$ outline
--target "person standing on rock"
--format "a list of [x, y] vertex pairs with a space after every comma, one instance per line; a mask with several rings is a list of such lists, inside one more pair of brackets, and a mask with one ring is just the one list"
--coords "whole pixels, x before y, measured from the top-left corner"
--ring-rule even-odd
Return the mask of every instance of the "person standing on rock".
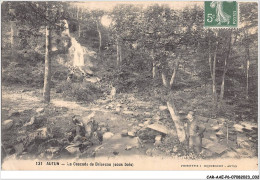
[[199, 154], [201, 152], [202, 148], [202, 141], [203, 133], [205, 129], [203, 129], [199, 127], [197, 119], [195, 117], [195, 113], [194, 111], [190, 111], [186, 117], [188, 119], [187, 124], [187, 131], [186, 135], [187, 137], [188, 147], [190, 152], [194, 152], [195, 154]]

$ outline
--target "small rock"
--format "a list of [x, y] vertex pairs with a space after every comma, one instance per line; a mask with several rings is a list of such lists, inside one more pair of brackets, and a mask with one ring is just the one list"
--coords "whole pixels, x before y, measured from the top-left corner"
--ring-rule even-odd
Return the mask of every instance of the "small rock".
[[9, 113], [9, 117], [16, 116], [22, 115], [21, 114], [21, 112], [17, 111], [13, 112], [11, 112]]
[[135, 137], [136, 135], [137, 134], [133, 131], [131, 131], [127, 133], [129, 135], [127, 136]]
[[103, 134], [103, 140], [105, 140], [110, 139], [113, 135], [114, 137], [114, 134], [110, 132], [107, 132]]
[[157, 135], [155, 138], [155, 141], [161, 141], [162, 140], [162, 136], [161, 135]]
[[25, 89], [23, 89], [19, 92], [27, 92], [31, 90]]
[[220, 126], [218, 125], [214, 125], [216, 126], [212, 126], [212, 128], [214, 131], [218, 131], [220, 128]]
[[217, 132], [216, 135], [217, 137], [221, 138], [225, 138], [225, 133], [224, 135], [223, 130], [222, 132], [221, 130]]
[[237, 134], [237, 145], [239, 146], [245, 142], [249, 140], [248, 139], [246, 135], [242, 134], [238, 133], [240, 134]]
[[160, 119], [162, 118], [158, 115], [154, 115], [156, 116], [153, 116], [153, 120], [156, 121], [162, 120]]
[[131, 140], [129, 142], [129, 146], [131, 146], [133, 148], [139, 148], [141, 144], [141, 142], [139, 138], [137, 137], [133, 137], [135, 138], [131, 138]]
[[100, 131], [103, 133], [108, 132], [109, 131], [107, 127], [101, 127]]
[[141, 141], [144, 143], [155, 143], [154, 139], [146, 139]]
[[115, 111], [118, 112], [120, 112], [120, 107], [116, 107]]
[[258, 127], [256, 123], [246, 122], [242, 122], [241, 125], [243, 125], [245, 129], [250, 130], [258, 128]]
[[62, 93], [62, 89], [60, 88], [61, 89], [56, 89], [56, 93]]
[[206, 149], [202, 149], [201, 153], [200, 154], [205, 157], [211, 157], [215, 154], [211, 151]]
[[172, 153], [177, 153], [178, 151], [178, 147], [176, 146], [174, 146], [172, 150], [174, 152]]
[[247, 148], [239, 148], [237, 150], [236, 148], [236, 152], [241, 156], [246, 157], [254, 156], [254, 153], [250, 150]]
[[177, 113], [182, 116], [185, 115], [186, 117], [187, 114], [183, 111], [181, 110]]
[[45, 150], [45, 157], [48, 159], [52, 159], [59, 156], [60, 148], [61, 147], [51, 147]]
[[239, 124], [234, 124], [233, 126], [237, 132], [243, 132], [243, 129], [245, 127]]
[[41, 140], [46, 139], [49, 137], [49, 133], [48, 132], [47, 127], [45, 127], [43, 128], [37, 129], [36, 131], [30, 134], [29, 133], [29, 138], [30, 140], [37, 139], [43, 139]]
[[152, 156], [152, 152], [153, 150], [152, 149], [148, 149], [146, 152], [146, 155], [151, 156]]
[[138, 124], [139, 127], [144, 127], [144, 124], [140, 124], [142, 123]]
[[134, 147], [131, 146], [126, 146], [125, 150], [130, 150]]
[[24, 126], [34, 125], [32, 124], [34, 124], [36, 119], [34, 115], [33, 117], [31, 117], [30, 121], [24, 124]]
[[2, 129], [5, 130], [6, 130], [10, 129], [13, 125], [13, 120], [10, 119], [8, 120], [3, 121], [2, 125]]
[[44, 112], [44, 108], [37, 108], [36, 111], [38, 113], [43, 113]]
[[163, 143], [160, 141], [155, 141], [154, 145], [157, 146], [161, 145]]
[[131, 127], [133, 126], [133, 123], [129, 123], [128, 126]]
[[78, 153], [80, 153], [79, 146], [77, 145], [70, 145], [65, 148], [70, 154], [74, 155]]
[[144, 122], [145, 127], [146, 126], [152, 123], [151, 120], [148, 120]]
[[217, 140], [217, 136], [215, 134], [211, 134], [209, 137], [209, 139], [212, 139], [210, 140], [216, 141]]
[[118, 155], [120, 153], [116, 151], [113, 151], [113, 153], [114, 155]]
[[123, 114], [129, 115], [133, 115], [135, 113], [132, 111], [123, 111]]
[[159, 110], [162, 111], [164, 111], [168, 109], [167, 106], [159, 106]]
[[144, 115], [147, 116], [151, 116], [152, 115], [151, 112], [144, 112]]
[[60, 147], [51, 147], [47, 149], [46, 148], [45, 152], [54, 154], [55, 153], [59, 151], [60, 149]]
[[240, 158], [239, 154], [237, 152], [231, 151], [229, 151], [225, 153], [220, 157], [225, 158]]
[[227, 120], [223, 118], [217, 118], [217, 121], [220, 126], [224, 125]]
[[248, 142], [250, 141], [246, 142], [248, 141], [244, 141], [240, 143], [239, 146], [239, 147], [246, 148], [251, 148], [252, 147], [252, 143]]
[[121, 132], [121, 136], [126, 137], [128, 135], [128, 131], [126, 130], [124, 130]]

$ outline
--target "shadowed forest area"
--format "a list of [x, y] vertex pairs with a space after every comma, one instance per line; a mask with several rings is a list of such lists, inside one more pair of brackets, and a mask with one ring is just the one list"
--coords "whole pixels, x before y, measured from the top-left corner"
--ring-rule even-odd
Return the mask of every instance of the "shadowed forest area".
[[258, 151], [258, 112], [258, 7], [256, 2], [239, 2], [239, 28], [205, 28], [203, 2], [193, 3], [189, 5], [153, 3], [142, 5], [116, 3], [110, 7], [101, 6], [95, 8], [86, 2], [6, 2], [1, 3], [1, 21], [2, 111], [2, 159], [27, 159], [34, 158], [43, 159], [106, 157], [138, 155], [195, 159], [222, 158], [256, 158]]

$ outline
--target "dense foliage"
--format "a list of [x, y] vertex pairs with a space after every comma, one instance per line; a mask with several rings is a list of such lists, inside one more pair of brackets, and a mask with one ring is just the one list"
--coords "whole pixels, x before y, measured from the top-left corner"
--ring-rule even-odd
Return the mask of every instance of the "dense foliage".
[[[70, 32], [81, 44], [98, 52], [96, 63], [96, 73], [104, 83], [111, 84], [116, 87], [118, 92], [137, 92], [158, 98], [164, 102], [170, 97], [174, 99], [178, 108], [183, 110], [189, 105], [188, 109], [195, 109], [208, 115], [225, 115], [235, 118], [245, 118], [257, 120], [257, 46], [257, 3], [240, 3], [240, 29], [209, 29], [203, 28], [203, 8], [198, 6], [177, 10], [165, 5], [153, 5], [146, 7], [123, 4], [117, 6], [111, 11], [84, 9], [71, 3], [55, 2], [47, 4], [43, 2], [2, 2], [2, 81], [4, 85], [18, 84], [39, 87], [43, 86], [44, 67], [45, 35], [44, 27], [48, 25], [56, 32], [53, 36], [52, 43], [57, 46], [63, 27], [60, 20], [68, 20]], [[99, 90], [95, 87], [87, 86], [95, 90], [82, 90], [79, 84], [70, 84], [62, 88], [67, 96], [75, 96], [76, 100], [93, 100], [94, 92], [100, 94], [105, 89]], [[53, 70], [52, 87], [63, 87], [57, 84], [61, 81], [66, 81], [66, 74], [70, 71], [56, 65]], [[110, 26], [105, 28], [100, 21], [105, 16], [111, 20]], [[55, 72], [62, 70], [65, 76], [55, 82]], [[16, 31], [11, 35], [14, 43], [10, 43], [10, 31]], [[48, 19], [45, 17], [47, 9], [49, 10]], [[86, 96], [90, 98], [80, 98]]]

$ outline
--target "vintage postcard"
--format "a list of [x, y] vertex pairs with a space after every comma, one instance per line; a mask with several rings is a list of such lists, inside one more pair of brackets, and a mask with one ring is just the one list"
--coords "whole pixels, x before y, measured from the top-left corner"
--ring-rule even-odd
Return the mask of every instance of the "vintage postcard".
[[2, 91], [1, 118], [1, 170], [8, 170], [219, 170], [223, 171], [258, 170], [258, 2], [222, 1], [170, 1], [166, 2], [144, 1], [103, 1], [2, 1], [1, 6], [1, 69], [2, 73], [1, 86]]

